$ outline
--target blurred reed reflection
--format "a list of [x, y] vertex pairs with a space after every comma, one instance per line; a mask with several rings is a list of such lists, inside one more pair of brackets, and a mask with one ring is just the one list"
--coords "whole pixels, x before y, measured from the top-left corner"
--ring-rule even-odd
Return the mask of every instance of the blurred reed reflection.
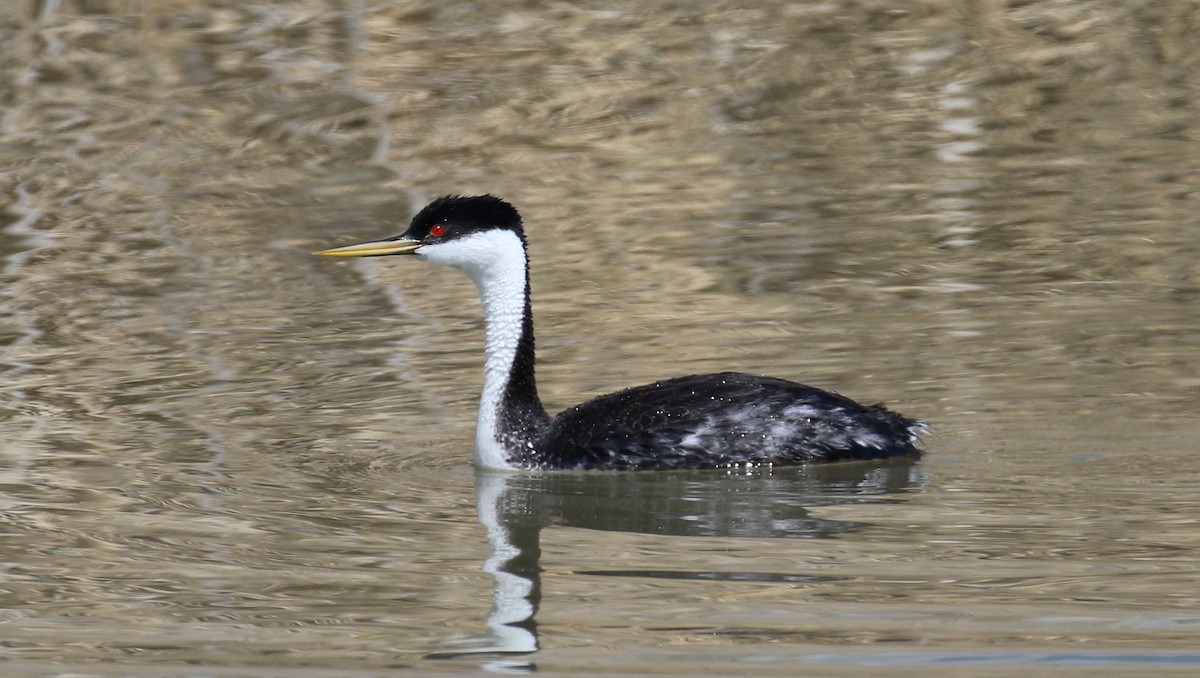
[[[881, 666], [935, 674], [951, 662], [967, 671], [1118, 673], [1196, 666], [1200, 357], [1200, 11], [1195, 0], [1125, 3], [1078, 0], [677, 3], [361, 2], [357, 0], [0, 1], [0, 519], [5, 566], [0, 592], [3, 659], [40, 675], [76, 671], [158, 676], [173, 670], [294, 675], [307, 671], [391, 672], [480, 627], [481, 591], [502, 590], [502, 566], [512, 570], [511, 615], [492, 618], [497, 638], [533, 618], [537, 540], [566, 573], [546, 594], [544, 671], [655, 674], [815, 672], [878, 675]], [[372, 263], [334, 268], [307, 253], [348, 239], [393, 235], [429, 197], [452, 192], [501, 194], [523, 210], [530, 238], [541, 394], [550, 408], [671, 375], [732, 369], [789, 377], [932, 420], [937, 433], [916, 480], [869, 473], [840, 487], [798, 475], [742, 478], [519, 478], [479, 505], [494, 548], [472, 514], [470, 454], [481, 359], [479, 314], [471, 284], [455, 272]], [[842, 576], [782, 601], [775, 593], [810, 576]], [[926, 491], [875, 492], [907, 481]], [[704, 549], [706, 539], [721, 540], [737, 553]]]

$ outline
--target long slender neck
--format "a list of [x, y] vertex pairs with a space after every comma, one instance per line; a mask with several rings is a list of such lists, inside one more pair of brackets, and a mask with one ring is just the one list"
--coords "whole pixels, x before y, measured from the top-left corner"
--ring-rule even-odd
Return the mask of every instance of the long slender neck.
[[475, 281], [479, 289], [485, 320], [485, 353], [484, 382], [477, 422], [476, 443], [476, 462], [482, 467], [494, 469], [512, 469], [535, 465], [536, 440], [550, 421], [537, 393], [535, 375], [535, 357], [527, 256], [522, 240], [512, 231], [500, 231], [490, 246], [495, 256], [485, 265], [464, 269]]

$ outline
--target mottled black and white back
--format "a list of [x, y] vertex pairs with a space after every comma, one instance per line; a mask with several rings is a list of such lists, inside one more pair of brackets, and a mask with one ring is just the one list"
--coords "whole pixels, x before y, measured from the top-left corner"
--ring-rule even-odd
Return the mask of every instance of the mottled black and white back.
[[544, 461], [555, 467], [645, 470], [679, 468], [760, 466], [879, 459], [898, 456], [919, 457], [917, 438], [925, 424], [904, 418], [880, 406], [866, 407], [839, 395], [781, 379], [731, 372], [686, 376], [608, 394], [569, 409], [556, 416], [538, 448]]
[[925, 423], [903, 417], [880, 406], [863, 406], [843, 396], [786, 380], [732, 372], [681, 377], [607, 394], [549, 417], [538, 396], [535, 377], [535, 356], [527, 252], [521, 217], [509, 203], [491, 196], [448, 197], [435, 200], [415, 215], [404, 235], [322, 251], [327, 256], [410, 255], [463, 270], [478, 286], [485, 316], [485, 359], [483, 391], [477, 421], [475, 462], [491, 469], [590, 469], [631, 470], [734, 467], [919, 457], [918, 436], [926, 431]]

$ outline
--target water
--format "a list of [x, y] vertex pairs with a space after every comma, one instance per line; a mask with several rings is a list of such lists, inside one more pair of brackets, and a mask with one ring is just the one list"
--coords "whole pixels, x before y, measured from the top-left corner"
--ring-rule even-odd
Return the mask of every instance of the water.
[[[7, 675], [348, 675], [507, 672], [826, 675], [1025, 674], [1197, 670], [1199, 500], [1200, 248], [1197, 8], [1191, 3], [774, 3], [749, 8], [652, 2], [600, 7], [493, 3], [387, 4], [315, 1], [279, 3], [11, 3], [0, 10], [0, 191], [5, 203], [0, 234], [0, 509], [5, 559], [0, 582], [0, 651]], [[313, 249], [397, 233], [425, 199], [487, 190], [519, 205], [530, 230], [543, 398], [557, 408], [609, 390], [683, 373], [735, 369], [799, 379], [934, 422], [929, 458], [915, 465], [709, 473], [477, 476], [469, 462], [481, 361], [480, 319], [473, 287], [460, 273], [392, 260], [337, 262], [308, 256]]]

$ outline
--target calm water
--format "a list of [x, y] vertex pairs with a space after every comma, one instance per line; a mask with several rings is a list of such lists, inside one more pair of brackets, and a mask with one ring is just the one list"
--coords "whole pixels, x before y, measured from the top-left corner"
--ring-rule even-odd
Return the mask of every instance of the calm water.
[[[6, 675], [326, 676], [495, 671], [560, 673], [904, 675], [1200, 671], [1200, 79], [1200, 10], [1195, 3], [758, 2], [755, 7], [649, 2], [619, 4], [286, 2], [47, 2], [6, 2], [0, 10], [0, 536], [0, 666]], [[531, 239], [543, 399], [556, 408], [616, 388], [689, 372], [732, 369], [790, 377], [931, 420], [937, 431], [921, 464], [716, 473], [477, 476], [469, 461], [481, 364], [481, 322], [473, 287], [461, 274], [397, 260], [331, 261], [309, 256], [313, 249], [399, 232], [420, 203], [442, 193], [502, 194], [523, 209]]]

